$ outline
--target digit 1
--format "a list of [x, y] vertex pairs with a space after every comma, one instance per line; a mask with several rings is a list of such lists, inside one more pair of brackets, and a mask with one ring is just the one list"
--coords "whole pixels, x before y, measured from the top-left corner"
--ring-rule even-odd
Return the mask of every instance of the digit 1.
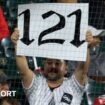
[[30, 10], [28, 9], [19, 14], [20, 17], [23, 13], [24, 15], [24, 27], [23, 38], [20, 39], [24, 44], [29, 45], [34, 41], [34, 39], [30, 40], [29, 38], [29, 34], [30, 20]]
[[77, 47], [78, 47], [86, 41], [84, 40], [80, 41], [80, 30], [81, 16], [81, 10], [79, 9], [75, 11], [67, 16], [67, 17], [71, 17], [72, 15], [76, 15], [76, 20], [75, 31], [74, 38], [70, 43]]

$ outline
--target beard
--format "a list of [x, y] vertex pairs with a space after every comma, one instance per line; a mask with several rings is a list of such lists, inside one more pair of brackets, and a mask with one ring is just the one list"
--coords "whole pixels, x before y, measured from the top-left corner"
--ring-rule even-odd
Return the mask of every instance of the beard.
[[50, 69], [45, 72], [44, 73], [45, 78], [50, 81], [56, 81], [62, 78], [62, 74], [61, 74], [60, 70], [59, 70], [55, 68], [52, 68]]

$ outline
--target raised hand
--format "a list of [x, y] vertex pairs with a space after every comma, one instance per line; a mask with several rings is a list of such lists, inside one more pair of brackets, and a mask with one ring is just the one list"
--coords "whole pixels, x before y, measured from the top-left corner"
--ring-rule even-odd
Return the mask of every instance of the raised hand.
[[19, 32], [18, 28], [15, 28], [14, 31], [11, 36], [11, 40], [15, 46], [16, 44], [17, 46], [17, 42], [19, 38]]

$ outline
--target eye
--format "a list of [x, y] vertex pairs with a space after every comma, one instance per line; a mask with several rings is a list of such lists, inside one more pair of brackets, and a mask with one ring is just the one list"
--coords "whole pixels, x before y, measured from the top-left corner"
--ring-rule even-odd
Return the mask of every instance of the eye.
[[46, 61], [47, 64], [50, 65], [54, 62], [51, 61]]
[[58, 66], [60, 65], [60, 62], [58, 62], [54, 63]]

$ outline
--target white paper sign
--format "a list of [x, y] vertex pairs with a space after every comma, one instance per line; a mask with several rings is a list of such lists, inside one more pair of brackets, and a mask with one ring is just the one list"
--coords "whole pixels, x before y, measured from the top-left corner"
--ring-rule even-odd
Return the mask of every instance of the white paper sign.
[[88, 26], [88, 4], [83, 4], [77, 3], [79, 4], [63, 3], [34, 3], [36, 4], [31, 4], [19, 5], [18, 8], [18, 25], [20, 32], [20, 40], [18, 41], [17, 54], [17, 55], [21, 55], [39, 57], [44, 57], [60, 59], [73, 60], [81, 61], [85, 61], [86, 60], [87, 44], [84, 40], [85, 40], [85, 37]]

